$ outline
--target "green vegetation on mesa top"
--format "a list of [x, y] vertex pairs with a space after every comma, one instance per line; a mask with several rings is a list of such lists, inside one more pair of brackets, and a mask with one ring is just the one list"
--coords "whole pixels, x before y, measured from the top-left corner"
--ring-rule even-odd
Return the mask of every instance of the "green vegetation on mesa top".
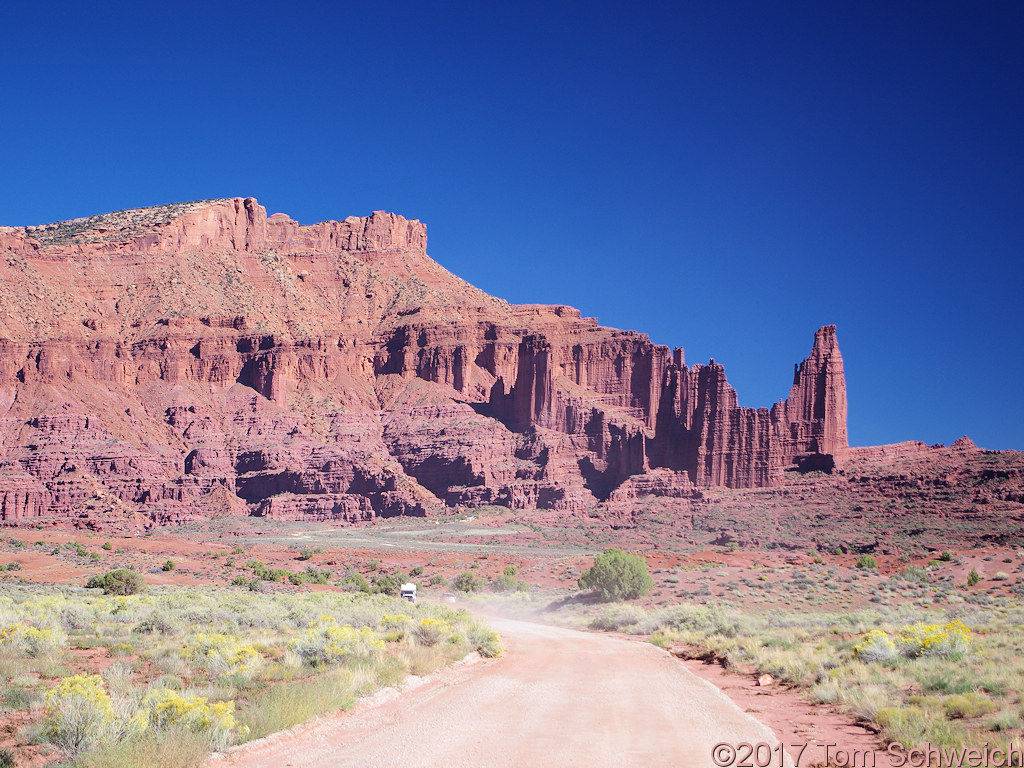
[[224, 202], [225, 199], [205, 199], [143, 208], [123, 210], [81, 218], [24, 228], [25, 235], [39, 241], [43, 246], [113, 242], [130, 239], [146, 229], [164, 224], [189, 211], [215, 203]]
[[[4, 584], [0, 589], [0, 693], [5, 708], [22, 712], [28, 723], [18, 744], [52, 745], [66, 754], [74, 766], [182, 767], [200, 765], [210, 751], [282, 730], [327, 712], [351, 706], [359, 696], [401, 680], [408, 674], [425, 675], [475, 650], [488, 657], [502, 654], [498, 634], [463, 610], [375, 595], [330, 592], [269, 594], [225, 588], [150, 588], [146, 594], [102, 595], [79, 588]], [[97, 674], [92, 673], [93, 648], [114, 662]]]

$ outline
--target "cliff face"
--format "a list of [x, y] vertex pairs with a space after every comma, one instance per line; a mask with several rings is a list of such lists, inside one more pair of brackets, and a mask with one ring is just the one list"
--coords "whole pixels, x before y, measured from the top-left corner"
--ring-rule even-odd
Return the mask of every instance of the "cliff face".
[[424, 225], [387, 213], [304, 226], [279, 213], [270, 217], [254, 199], [229, 199], [122, 212], [40, 227], [0, 229], [0, 519], [71, 518], [94, 522], [180, 521], [217, 514], [254, 514], [286, 519], [369, 520], [378, 515], [427, 514], [443, 505], [494, 503], [583, 513], [599, 501], [645, 490], [675, 497], [706, 486], [753, 487], [777, 484], [788, 466], [828, 468], [847, 446], [845, 383], [833, 326], [818, 330], [810, 357], [797, 367], [789, 397], [769, 409], [741, 408], [720, 364], [686, 366], [681, 351], [654, 345], [642, 334], [605, 328], [568, 306], [507, 305], [450, 274], [427, 256]]

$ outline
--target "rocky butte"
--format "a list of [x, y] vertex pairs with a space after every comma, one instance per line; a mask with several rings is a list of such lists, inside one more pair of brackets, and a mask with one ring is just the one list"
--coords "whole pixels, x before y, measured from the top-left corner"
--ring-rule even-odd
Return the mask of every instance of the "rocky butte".
[[817, 330], [809, 357], [797, 366], [789, 396], [769, 409], [741, 408], [720, 364], [687, 366], [682, 350], [652, 344], [644, 334], [607, 328], [567, 306], [510, 305], [458, 279], [426, 255], [426, 226], [387, 212], [304, 226], [281, 214], [270, 215], [253, 199], [234, 198], [124, 211], [33, 228], [0, 227], [0, 518], [141, 524], [178, 522], [228, 513], [295, 519], [357, 521], [392, 515], [425, 515], [446, 505], [485, 505], [549, 509], [566, 516], [585, 513], [607, 499], [648, 494], [683, 497], [709, 487], [750, 488], [779, 485], [787, 469], [831, 469], [847, 448], [845, 379], [834, 325]]

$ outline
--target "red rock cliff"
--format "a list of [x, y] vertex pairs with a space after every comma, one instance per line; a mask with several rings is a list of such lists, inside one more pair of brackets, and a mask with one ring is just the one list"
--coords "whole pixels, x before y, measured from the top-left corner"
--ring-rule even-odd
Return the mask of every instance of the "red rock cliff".
[[[496, 504], [582, 512], [614, 494], [676, 484], [671, 497], [695, 486], [753, 487], [775, 484], [790, 465], [827, 469], [847, 445], [845, 382], [834, 326], [818, 330], [811, 355], [797, 367], [790, 396], [770, 409], [741, 408], [720, 364], [686, 366], [682, 357], [634, 332], [605, 328], [566, 306], [509, 305], [461, 281], [427, 256], [424, 225], [387, 212], [304, 226], [279, 213], [269, 217], [256, 200], [235, 198], [128, 211], [31, 228], [0, 229], [0, 519], [70, 518], [89, 521], [173, 521], [224, 513], [354, 521], [392, 514], [427, 514], [444, 504]], [[637, 479], [655, 471], [657, 483]]]

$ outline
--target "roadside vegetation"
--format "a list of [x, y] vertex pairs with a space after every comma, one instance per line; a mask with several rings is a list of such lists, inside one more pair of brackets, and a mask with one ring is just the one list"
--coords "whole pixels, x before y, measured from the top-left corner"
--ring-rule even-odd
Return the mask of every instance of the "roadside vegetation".
[[351, 706], [360, 696], [401, 681], [408, 674], [425, 675], [476, 650], [486, 657], [503, 653], [498, 634], [463, 610], [356, 592], [263, 593], [229, 588], [152, 588], [145, 594], [125, 593], [125, 573], [99, 578], [92, 588], [4, 584], [0, 597], [0, 703], [22, 724], [16, 739], [34, 755], [70, 766], [189, 766], [199, 764], [209, 752], [285, 729], [324, 713]]
[[976, 746], [1020, 735], [1024, 725], [1024, 663], [1019, 650], [1024, 644], [1024, 607], [1006, 601], [981, 607], [961, 601], [944, 608], [922, 608], [914, 605], [882, 606], [842, 613], [778, 610], [756, 613], [714, 602], [680, 604], [648, 609], [620, 602], [591, 612], [588, 621], [590, 628], [649, 636], [651, 641], [681, 657], [715, 662], [741, 674], [771, 675], [777, 682], [797, 688], [813, 704], [832, 705], [878, 727], [884, 743], [899, 742], [908, 746], [937, 745], [947, 747]]
[[654, 584], [647, 567], [646, 562], [642, 556], [627, 553], [615, 548], [608, 548], [603, 554], [596, 557], [593, 566], [581, 575], [579, 582], [580, 589], [592, 589], [599, 598], [606, 602], [638, 598], [650, 592]]

